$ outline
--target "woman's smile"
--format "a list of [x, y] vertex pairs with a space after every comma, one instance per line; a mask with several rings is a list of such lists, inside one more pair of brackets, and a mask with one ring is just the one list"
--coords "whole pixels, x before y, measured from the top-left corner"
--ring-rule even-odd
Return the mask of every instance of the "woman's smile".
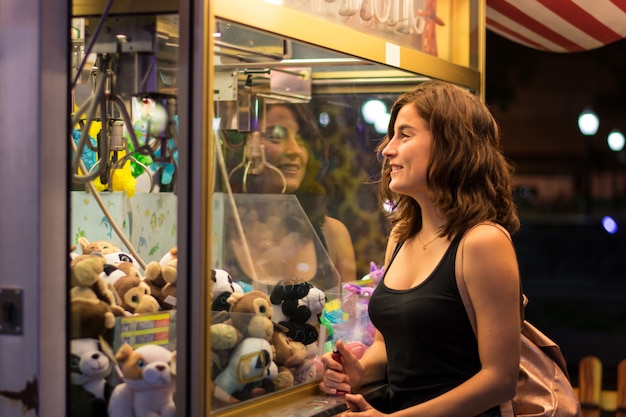
[[281, 170], [285, 175], [295, 175], [299, 172], [301, 168], [300, 165], [296, 164], [290, 164], [284, 163], [286, 164], [281, 164], [277, 165], [277, 168]]

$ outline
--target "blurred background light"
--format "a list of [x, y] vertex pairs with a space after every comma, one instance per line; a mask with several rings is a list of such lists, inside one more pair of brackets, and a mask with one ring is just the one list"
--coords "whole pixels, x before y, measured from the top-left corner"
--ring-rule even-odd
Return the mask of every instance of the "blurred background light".
[[362, 105], [361, 112], [365, 121], [373, 125], [380, 115], [385, 114], [387, 111], [386, 105], [380, 100], [374, 99], [376, 100], [368, 100]]
[[624, 135], [620, 130], [614, 129], [608, 134], [607, 138], [607, 142], [609, 147], [612, 151], [619, 152], [623, 150], [626, 141]]
[[583, 135], [590, 136], [594, 135], [597, 133], [599, 126], [599, 118], [590, 108], [585, 108], [578, 118], [578, 124], [580, 131]]
[[617, 232], [618, 228], [617, 222], [611, 217], [609, 216], [604, 216], [602, 220], [602, 224], [604, 229], [610, 234], [614, 234]]

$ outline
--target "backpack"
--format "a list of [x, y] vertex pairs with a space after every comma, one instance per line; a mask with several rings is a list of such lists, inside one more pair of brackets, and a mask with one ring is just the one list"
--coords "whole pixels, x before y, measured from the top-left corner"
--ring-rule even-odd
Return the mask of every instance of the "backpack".
[[[581, 417], [581, 409], [579, 400], [570, 382], [565, 359], [558, 345], [538, 329], [523, 318], [520, 336], [521, 342], [520, 366], [515, 397], [512, 400], [500, 405], [500, 417]], [[456, 274], [457, 286], [474, 332], [476, 334], [476, 323], [474, 310], [462, 274]], [[528, 300], [522, 293], [521, 312], [522, 316]], [[498, 224], [493, 225], [505, 232]]]

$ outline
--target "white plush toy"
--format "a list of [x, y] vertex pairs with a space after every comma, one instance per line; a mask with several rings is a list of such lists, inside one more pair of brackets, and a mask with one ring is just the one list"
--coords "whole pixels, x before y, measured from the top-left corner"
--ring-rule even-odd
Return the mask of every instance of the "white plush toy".
[[72, 384], [80, 386], [86, 391], [91, 393], [94, 397], [107, 400], [107, 384], [106, 379], [111, 372], [112, 368], [111, 360], [101, 348], [99, 340], [94, 338], [83, 338], [81, 339], [74, 339], [70, 341], [71, 358], [71, 380]]
[[116, 359], [121, 366], [121, 372], [125, 381], [116, 386], [111, 396], [108, 409], [109, 417], [175, 417], [176, 411], [173, 396], [175, 389], [175, 353], [159, 345], [143, 345], [134, 350], [129, 344], [124, 344], [117, 352]]

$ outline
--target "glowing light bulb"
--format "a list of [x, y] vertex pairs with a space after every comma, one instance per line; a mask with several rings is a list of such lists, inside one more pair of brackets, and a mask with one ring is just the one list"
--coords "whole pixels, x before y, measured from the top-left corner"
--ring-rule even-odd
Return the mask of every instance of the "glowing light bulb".
[[599, 119], [597, 115], [593, 111], [589, 109], [585, 109], [579, 116], [578, 120], [578, 124], [580, 132], [584, 135], [589, 136], [595, 135], [597, 133], [599, 126]]

